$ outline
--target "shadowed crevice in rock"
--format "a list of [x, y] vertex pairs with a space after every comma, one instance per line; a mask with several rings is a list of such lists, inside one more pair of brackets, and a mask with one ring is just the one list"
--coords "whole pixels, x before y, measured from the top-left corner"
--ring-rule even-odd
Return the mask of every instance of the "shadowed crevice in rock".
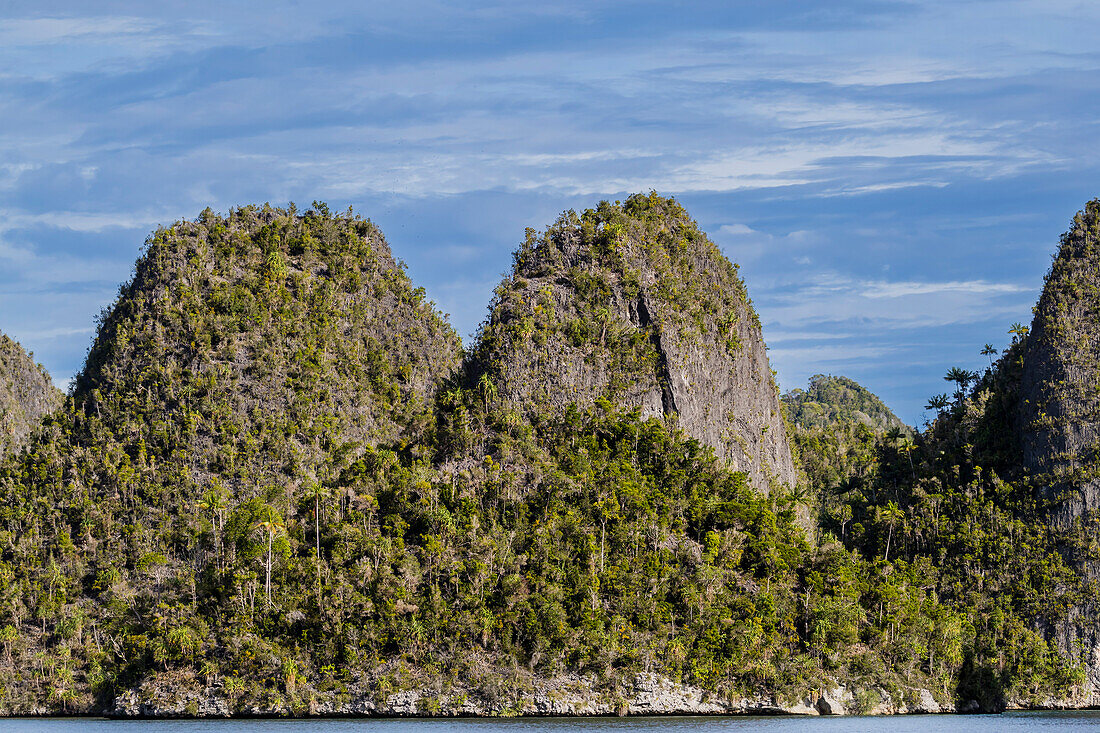
[[662, 344], [659, 328], [653, 327], [645, 292], [639, 293], [637, 311], [639, 324], [641, 328], [650, 332], [650, 337], [658, 356], [658, 380], [661, 387], [661, 398], [663, 413], [667, 418], [678, 414], [674, 395], [671, 388], [671, 377], [669, 369], [667, 353]]

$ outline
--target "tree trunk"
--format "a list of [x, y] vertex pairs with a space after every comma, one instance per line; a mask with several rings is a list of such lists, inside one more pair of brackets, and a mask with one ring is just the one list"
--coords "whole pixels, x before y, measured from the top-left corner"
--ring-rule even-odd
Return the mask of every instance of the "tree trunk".
[[271, 606], [270, 596], [271, 592], [271, 579], [272, 557], [273, 531], [268, 530], [269, 537], [267, 557], [266, 570], [265, 590], [266, 594], [266, 604], [269, 609]]
[[606, 519], [601, 522], [601, 534], [600, 557], [600, 567], [601, 575], [604, 571], [605, 567], [605, 539]]

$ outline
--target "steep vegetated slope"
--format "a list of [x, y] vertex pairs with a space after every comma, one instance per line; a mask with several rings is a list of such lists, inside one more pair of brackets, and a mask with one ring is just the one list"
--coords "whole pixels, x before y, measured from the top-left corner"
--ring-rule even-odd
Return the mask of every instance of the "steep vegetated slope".
[[747, 473], [751, 485], [766, 492], [771, 485], [792, 487], [796, 479], [776, 390], [758, 320], [737, 271], [676, 201], [655, 195], [633, 195], [621, 204], [606, 203], [579, 215], [569, 211], [541, 235], [532, 230], [516, 255], [513, 273], [497, 289], [489, 320], [480, 334], [474, 367], [493, 381], [502, 399], [529, 414], [554, 413], [571, 404], [588, 405], [600, 396], [625, 409], [639, 408], [641, 417], [668, 418], [687, 435], [714, 449], [733, 469]]
[[35, 363], [19, 344], [5, 335], [0, 334], [0, 458], [23, 447], [34, 429], [45, 415], [59, 406], [62, 400], [62, 394], [54, 385], [43, 367]]
[[[888, 635], [925, 652], [924, 669], [950, 671], [950, 688], [958, 701], [975, 700], [986, 710], [1011, 705], [1096, 704], [1096, 687], [1089, 684], [1086, 660], [1061, 644], [1058, 633], [1071, 609], [1091, 592], [1059, 552], [1059, 536], [1046, 525], [1044, 512], [1020, 464], [1014, 420], [1023, 346], [1017, 341], [984, 375], [966, 374], [974, 389], [963, 386], [949, 403], [933, 400], [936, 417], [923, 431], [911, 436], [895, 429], [877, 435], [861, 424], [855, 432], [840, 431], [844, 441], [801, 441], [802, 461], [828, 470], [810, 471], [821, 500], [821, 527], [859, 555], [874, 559], [876, 572], [907, 575], [940, 605], [936, 611], [901, 612]], [[941, 641], [935, 650], [919, 637], [922, 628]], [[874, 610], [873, 596], [862, 600]]]
[[871, 448], [879, 438], [889, 433], [891, 441], [903, 441], [902, 446], [912, 447], [911, 430], [873, 393], [849, 378], [820, 375], [814, 375], [806, 390], [795, 389], [783, 395], [782, 403], [790, 428], [792, 449], [806, 477], [808, 487], [818, 508], [828, 503], [828, 497], [821, 494], [822, 489], [838, 485], [846, 478], [871, 466], [875, 459]]
[[990, 702], [1024, 700], [1096, 705], [1100, 698], [1100, 597], [1097, 586], [1097, 440], [1100, 436], [1097, 360], [1100, 356], [1100, 226], [1100, 201], [1092, 201], [1077, 216], [1063, 237], [1029, 330], [1017, 323], [1010, 331], [1014, 339], [998, 361], [980, 374], [953, 367], [944, 378], [957, 384], [953, 398], [941, 394], [928, 401], [936, 419], [913, 438], [892, 431], [847, 449], [848, 467], [820, 481], [824, 523], [850, 547], [868, 552], [885, 538], [895, 557], [935, 564], [936, 595], [960, 612], [966, 642], [958, 689]]
[[312, 210], [301, 217], [279, 209], [247, 207], [224, 219], [207, 211], [194, 222], [182, 222], [153, 235], [131, 281], [122, 288], [117, 303], [106, 312], [82, 372], [76, 378], [73, 398], [82, 421], [101, 422], [105, 437], [123, 440], [130, 467], [139, 471], [170, 462], [187, 482], [204, 488], [216, 477], [236, 494], [240, 487], [287, 482], [305, 484], [327, 479], [332, 455], [357, 455], [364, 445], [410, 441], [429, 423], [435, 382], [460, 363], [460, 340], [395, 262], [380, 231], [369, 221]]
[[[320, 544], [318, 508], [342, 513], [353, 501], [336, 479], [351, 466], [372, 460], [378, 443], [409, 455], [431, 452], [417, 444], [432, 421], [432, 389], [460, 360], [460, 340], [395, 262], [381, 233], [368, 221], [318, 208], [298, 216], [292, 211], [247, 206], [223, 218], [208, 212], [155, 233], [115, 304], [107, 310], [67, 409], [57, 413], [25, 454], [2, 469], [3, 613], [7, 616], [8, 654], [23, 650], [5, 690], [20, 691], [19, 680], [48, 686], [60, 705], [88, 704], [89, 695], [107, 695], [117, 679], [127, 679], [231, 642], [211, 636], [270, 600], [269, 574], [255, 572], [259, 555], [267, 571], [290, 551], [288, 531], [306, 548]], [[281, 633], [295, 635], [291, 618]], [[313, 588], [296, 574], [295, 586]]]

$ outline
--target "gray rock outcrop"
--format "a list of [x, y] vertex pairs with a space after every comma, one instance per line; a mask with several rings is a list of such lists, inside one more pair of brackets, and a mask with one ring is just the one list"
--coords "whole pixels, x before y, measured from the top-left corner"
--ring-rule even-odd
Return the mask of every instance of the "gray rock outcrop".
[[17, 451], [25, 445], [32, 431], [45, 415], [58, 407], [62, 401], [62, 394], [54, 385], [43, 367], [35, 363], [32, 357], [16, 342], [0, 333], [0, 458], [9, 453]]
[[756, 489], [767, 492], [772, 485], [791, 485], [797, 480], [760, 324], [736, 269], [675, 201], [652, 195], [634, 195], [620, 205], [604, 203], [579, 215], [569, 211], [539, 236], [532, 229], [515, 257], [514, 272], [500, 285], [474, 355], [474, 372], [490, 375], [500, 396], [532, 416], [560, 411], [570, 404], [587, 406], [604, 397], [617, 407], [672, 421], [689, 436], [713, 448], [718, 457], [745, 474]]

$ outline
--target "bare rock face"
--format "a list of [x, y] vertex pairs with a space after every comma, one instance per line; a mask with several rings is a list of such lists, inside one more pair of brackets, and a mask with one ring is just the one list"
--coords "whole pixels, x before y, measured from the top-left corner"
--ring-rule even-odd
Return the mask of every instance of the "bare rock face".
[[515, 270], [499, 287], [473, 357], [476, 371], [491, 376], [498, 394], [531, 417], [604, 398], [625, 409], [639, 409], [642, 416], [671, 420], [689, 436], [709, 446], [734, 469], [747, 473], [751, 484], [764, 492], [774, 485], [792, 485], [796, 478], [776, 389], [759, 324], [737, 270], [675, 201], [654, 195], [633, 195], [621, 204], [601, 203], [598, 209], [566, 213], [540, 235], [529, 229], [526, 241], [515, 254]]
[[1068, 530], [1077, 518], [1100, 508], [1100, 200], [1094, 200], [1075, 216], [1072, 227], [1062, 237], [1060, 249], [1047, 276], [1024, 351], [1020, 412], [1021, 440], [1025, 466], [1038, 478], [1044, 499], [1052, 503], [1051, 524], [1059, 529]]
[[32, 431], [42, 418], [61, 404], [62, 394], [53, 384], [45, 369], [34, 362], [18, 343], [0, 333], [0, 458], [21, 448], [25, 445]]

